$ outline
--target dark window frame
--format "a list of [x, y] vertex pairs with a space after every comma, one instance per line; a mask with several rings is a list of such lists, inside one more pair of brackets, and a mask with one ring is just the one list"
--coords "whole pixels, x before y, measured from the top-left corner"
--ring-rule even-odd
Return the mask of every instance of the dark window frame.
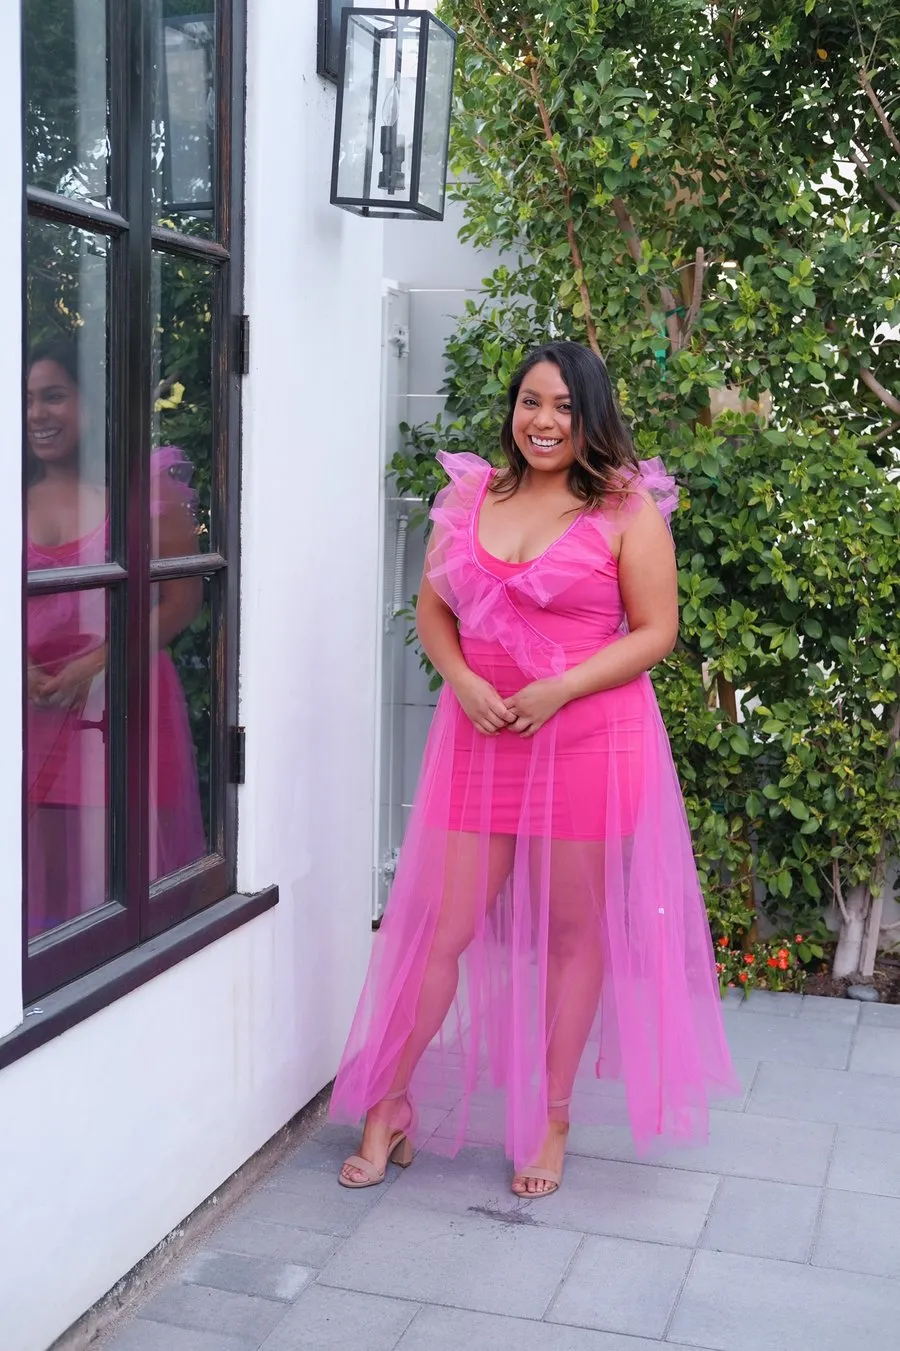
[[[239, 619], [240, 370], [239, 323], [243, 305], [243, 228], [246, 0], [216, 0], [216, 147], [214, 177], [215, 227], [210, 237], [183, 235], [154, 225], [150, 167], [151, 81], [154, 6], [143, 0], [115, 0], [107, 5], [110, 134], [109, 209], [25, 185], [23, 209], [23, 247], [28, 219], [40, 219], [104, 234], [111, 240], [110, 304], [107, 316], [108, 347], [126, 356], [109, 364], [111, 454], [123, 456], [110, 481], [111, 556], [109, 564], [27, 574], [23, 550], [23, 634], [28, 596], [91, 586], [105, 586], [112, 603], [111, 650], [117, 624], [126, 641], [122, 660], [109, 662], [107, 695], [109, 707], [127, 710], [125, 741], [110, 746], [111, 878], [126, 903], [112, 902], [29, 943], [27, 935], [27, 880], [23, 886], [23, 994], [26, 1004], [80, 978], [235, 893], [237, 789], [229, 773], [229, 733], [237, 718]], [[212, 373], [214, 446], [211, 494], [212, 552], [186, 558], [150, 560], [151, 257], [159, 252], [203, 262], [213, 271]], [[213, 694], [210, 837], [205, 858], [151, 885], [149, 788], [150, 589], [155, 580], [199, 574], [209, 579], [213, 601], [210, 662]], [[23, 810], [23, 859], [27, 860], [27, 816]], [[23, 333], [23, 371], [27, 357], [27, 326]], [[23, 693], [23, 726], [27, 729], [27, 693]], [[23, 87], [23, 140], [28, 91]], [[23, 539], [28, 526], [23, 493]]]

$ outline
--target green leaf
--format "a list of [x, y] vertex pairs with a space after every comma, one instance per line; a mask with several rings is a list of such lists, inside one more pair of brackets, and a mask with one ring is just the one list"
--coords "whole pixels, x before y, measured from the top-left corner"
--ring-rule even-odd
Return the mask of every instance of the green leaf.
[[798, 820], [804, 822], [809, 820], [809, 811], [805, 804], [799, 799], [792, 797], [789, 802], [788, 808], [792, 816]]
[[785, 656], [790, 660], [795, 660], [798, 656], [800, 652], [800, 645], [798, 637], [794, 629], [790, 629], [785, 636], [782, 648]]

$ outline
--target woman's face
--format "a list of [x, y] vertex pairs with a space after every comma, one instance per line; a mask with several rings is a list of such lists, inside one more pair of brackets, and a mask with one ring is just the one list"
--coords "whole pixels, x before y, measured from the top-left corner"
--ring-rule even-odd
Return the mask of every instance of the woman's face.
[[539, 472], [559, 472], [567, 469], [576, 459], [572, 438], [571, 406], [568, 389], [557, 366], [551, 362], [540, 362], [530, 369], [523, 379], [513, 413], [512, 430], [514, 442], [525, 458], [530, 468]]
[[77, 387], [63, 367], [53, 360], [38, 360], [30, 369], [27, 385], [27, 433], [30, 449], [37, 459], [45, 463], [63, 462], [71, 458], [77, 450], [80, 436], [80, 399]]

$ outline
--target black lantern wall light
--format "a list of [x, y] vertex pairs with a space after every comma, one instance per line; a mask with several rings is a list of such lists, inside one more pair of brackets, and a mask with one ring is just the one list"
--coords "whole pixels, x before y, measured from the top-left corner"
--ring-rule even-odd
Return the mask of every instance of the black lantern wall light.
[[394, 10], [344, 8], [342, 18], [331, 196], [331, 203], [363, 216], [441, 220], [444, 215], [456, 34], [428, 11], [400, 9], [398, 0]]

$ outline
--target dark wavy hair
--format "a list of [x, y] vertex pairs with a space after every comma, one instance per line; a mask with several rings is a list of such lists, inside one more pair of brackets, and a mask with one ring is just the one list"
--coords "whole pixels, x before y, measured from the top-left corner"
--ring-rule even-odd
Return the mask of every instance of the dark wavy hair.
[[507, 395], [507, 412], [500, 434], [500, 442], [508, 464], [494, 479], [492, 486], [497, 493], [512, 492], [521, 484], [528, 467], [526, 459], [514, 442], [512, 429], [513, 417], [524, 378], [537, 365], [548, 361], [557, 367], [569, 393], [572, 442], [576, 458], [570, 467], [568, 477], [570, 490], [591, 511], [612, 497], [621, 499], [630, 492], [639, 471], [639, 462], [630, 433], [619, 409], [605, 363], [590, 349], [576, 342], [560, 341], [541, 345], [528, 354], [512, 378]]

